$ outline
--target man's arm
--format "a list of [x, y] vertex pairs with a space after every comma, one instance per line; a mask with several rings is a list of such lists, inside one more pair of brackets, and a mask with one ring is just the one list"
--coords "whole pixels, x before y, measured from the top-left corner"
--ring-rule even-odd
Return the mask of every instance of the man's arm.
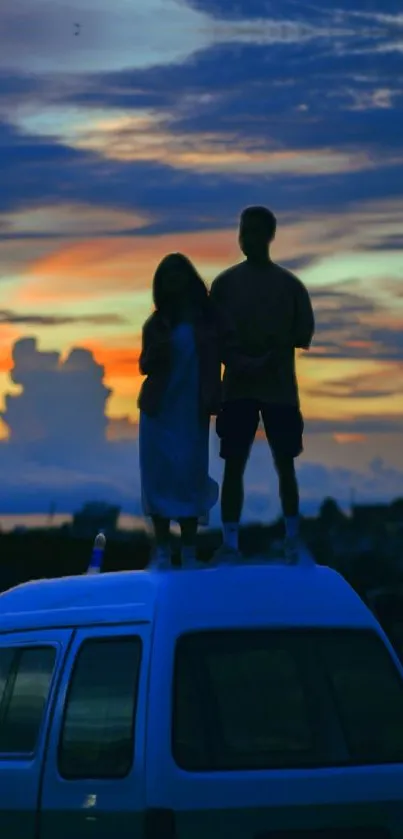
[[212, 284], [210, 292], [210, 299], [212, 303], [219, 332], [220, 358], [223, 365], [240, 374], [248, 374], [252, 375], [271, 363], [273, 353], [270, 351], [263, 356], [258, 358], [251, 357], [242, 353], [235, 328], [226, 308], [219, 276]]
[[313, 310], [309, 294], [302, 282], [298, 280], [296, 285], [295, 302], [294, 329], [294, 347], [309, 350], [315, 331], [315, 322]]

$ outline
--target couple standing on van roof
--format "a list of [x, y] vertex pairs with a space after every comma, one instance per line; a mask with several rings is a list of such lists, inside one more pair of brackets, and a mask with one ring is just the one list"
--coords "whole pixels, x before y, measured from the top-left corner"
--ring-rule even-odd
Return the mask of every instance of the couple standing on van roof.
[[[243, 479], [245, 469], [261, 416], [276, 468], [285, 526], [285, 555], [289, 562], [297, 561], [299, 544], [299, 494], [294, 462], [303, 449], [303, 426], [295, 369], [295, 348], [309, 349], [314, 331], [314, 317], [308, 291], [295, 276], [270, 260], [270, 245], [276, 234], [276, 217], [265, 207], [249, 207], [240, 215], [239, 246], [247, 259], [220, 274], [213, 282], [210, 293], [189, 259], [178, 253], [166, 256], [157, 268], [153, 283], [154, 312], [144, 324], [140, 370], [145, 377], [139, 397], [140, 419], [140, 464], [143, 511], [154, 522], [155, 548], [152, 562], [157, 568], [170, 566], [170, 521], [178, 521], [181, 531], [183, 566], [196, 566], [197, 527], [200, 521], [205, 520], [218, 498], [218, 485], [208, 476], [210, 417], [216, 415], [216, 430], [221, 442], [220, 455], [225, 462], [221, 496], [223, 543], [218, 552], [222, 559], [239, 556], [238, 534], [243, 502]], [[226, 370], [221, 383], [221, 363]]]

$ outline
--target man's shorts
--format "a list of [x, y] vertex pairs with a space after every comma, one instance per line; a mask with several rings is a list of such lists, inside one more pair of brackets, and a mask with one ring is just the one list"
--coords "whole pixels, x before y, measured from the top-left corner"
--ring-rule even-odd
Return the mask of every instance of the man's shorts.
[[261, 416], [267, 439], [274, 456], [294, 458], [298, 457], [303, 451], [303, 439], [304, 423], [299, 407], [290, 405], [264, 403], [254, 399], [245, 398], [225, 402], [222, 406], [216, 420], [216, 428], [217, 434], [221, 441], [220, 450], [220, 457], [225, 460], [235, 458], [247, 458], [255, 437]]

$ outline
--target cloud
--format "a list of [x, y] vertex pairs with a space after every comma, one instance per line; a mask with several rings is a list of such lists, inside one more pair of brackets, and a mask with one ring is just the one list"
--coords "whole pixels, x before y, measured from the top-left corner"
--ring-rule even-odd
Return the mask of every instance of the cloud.
[[[21, 34], [27, 12], [48, 25], [53, 15], [56, 25], [52, 42], [43, 53], [44, 60], [52, 59], [53, 46], [58, 49], [57, 72], [42, 77], [36, 92], [28, 89], [25, 104], [20, 97], [15, 115], [19, 124], [41, 125], [43, 130], [57, 132], [57, 123], [67, 135], [71, 121], [85, 124], [85, 108], [96, 107], [107, 115], [107, 109], [120, 108], [141, 118], [141, 112], [149, 107], [172, 117], [178, 122], [178, 131], [193, 131], [203, 137], [214, 125], [216, 133], [237, 131], [240, 137], [257, 136], [273, 140], [283, 148], [287, 148], [298, 139], [297, 148], [331, 147], [336, 135], [338, 149], [341, 144], [374, 148], [379, 140], [397, 144], [396, 132], [392, 128], [397, 122], [396, 108], [391, 107], [379, 126], [377, 109], [396, 104], [401, 93], [393, 57], [385, 53], [377, 64], [376, 74], [370, 54], [357, 61], [356, 50], [362, 44], [370, 50], [388, 41], [401, 20], [377, 21], [374, 16], [365, 21], [356, 16], [310, 9], [309, 4], [284, 6], [284, 15], [279, 19], [274, 6], [265, 6], [258, 20], [251, 7], [249, 20], [238, 3], [238, 15], [226, 17], [224, 6], [221, 19], [215, 14], [217, 8], [198, 10], [176, 0], [153, 0], [135, 10], [120, 0], [108, 12], [107, 44], [98, 73], [80, 66], [82, 39], [71, 37], [70, 20], [67, 29], [57, 0], [44, 18], [44, 4], [21, 1], [19, 25], [14, 30]], [[125, 63], [122, 37], [116, 52], [117, 63], [108, 64], [108, 50], [113, 49], [113, 25], [115, 20], [124, 21], [127, 33], [135, 25], [136, 35], [131, 34], [130, 61]], [[104, 3], [97, 0], [97, 27], [88, 28], [86, 38], [102, 34], [105, 10]], [[186, 35], [181, 42], [181, 52], [174, 61], [164, 51], [164, 46], [175, 47], [182, 28]], [[14, 74], [8, 101], [10, 109], [15, 98], [15, 88], [27, 88], [27, 75], [22, 75], [19, 85]], [[159, 40], [158, 62], [141, 60], [152, 45], [153, 37]], [[74, 77], [60, 73], [64, 50], [69, 64], [74, 61]], [[94, 45], [87, 41], [85, 52], [88, 61], [94, 59]], [[162, 25], [165, 12], [170, 20], [161, 39]], [[70, 119], [62, 110], [70, 103]], [[178, 14], [181, 25], [174, 24]], [[36, 45], [31, 32], [31, 44]]]
[[[242, 114], [230, 97], [228, 104], [237, 116], [231, 116], [231, 125], [220, 125], [225, 103], [209, 116], [208, 132], [203, 132], [203, 115], [199, 113], [197, 131], [177, 120], [162, 131], [161, 118], [153, 117], [153, 134], [142, 133], [144, 151], [139, 140], [135, 140], [132, 152], [143, 159], [126, 161], [105, 159], [98, 153], [72, 147], [75, 132], [88, 132], [88, 128], [62, 127], [70, 124], [68, 111], [64, 123], [49, 122], [54, 136], [18, 130], [0, 122], [0, 132], [4, 138], [4, 152], [0, 165], [4, 186], [0, 198], [3, 237], [22, 236], [26, 222], [28, 236], [40, 237], [53, 228], [61, 236], [91, 230], [99, 236], [107, 228], [112, 236], [142, 227], [150, 235], [172, 231], [223, 227], [223, 219], [232, 219], [245, 202], [267, 203], [269, 189], [271, 203], [280, 214], [293, 206], [295, 212], [328, 212], [330, 189], [333, 208], [346, 207], [346, 194], [355, 196], [356, 207], [370, 201], [401, 200], [400, 166], [397, 162], [400, 151], [381, 155], [358, 140], [346, 147], [343, 127], [322, 138], [322, 147], [318, 148], [319, 125], [315, 119], [308, 146], [298, 126], [293, 126], [291, 139], [276, 136], [276, 125], [288, 126], [287, 119], [271, 122], [270, 136], [267, 131], [267, 117], [257, 119], [253, 113], [254, 99], [252, 92], [248, 101], [248, 114]], [[366, 126], [366, 138], [376, 136], [379, 124]], [[384, 136], [396, 137], [395, 127], [389, 131], [383, 122]], [[198, 137], [210, 137], [208, 146], [198, 145]], [[156, 126], [167, 143], [161, 145]], [[154, 159], [165, 154], [166, 162]], [[46, 132], [43, 123], [36, 130]], [[103, 119], [111, 125], [110, 114]], [[64, 142], [59, 134], [67, 131]]]
[[331, 417], [325, 417], [309, 418], [305, 423], [307, 433], [313, 435], [323, 434], [330, 435], [334, 437], [339, 434], [348, 435], [372, 436], [376, 434], [385, 434], [389, 435], [400, 434], [403, 432], [403, 424], [400, 412], [393, 414], [386, 411], [378, 415], [362, 413], [360, 415], [352, 413], [350, 417], [337, 418]]
[[105, 412], [111, 392], [104, 383], [104, 367], [96, 362], [91, 351], [76, 346], [63, 359], [59, 353], [39, 350], [35, 338], [18, 340], [13, 346], [12, 357], [13, 365], [10, 375], [13, 391], [6, 398], [2, 417], [9, 429], [9, 440], [0, 443], [0, 455], [2, 466], [2, 484], [0, 490], [0, 504], [2, 511], [47, 511], [51, 500], [55, 500], [59, 509], [71, 511], [88, 499], [105, 500], [123, 505], [130, 512], [141, 513], [138, 467], [137, 435], [127, 418], [115, 418], [111, 424]]
[[[187, 55], [209, 43], [209, 34], [202, 30], [208, 20], [207, 16], [190, 9], [182, 0], [148, 0], [134, 5], [124, 0], [117, 0], [112, 6], [104, 0], [69, 0], [68, 4], [60, 0], [40, 0], [33, 5], [27, 0], [18, 0], [11, 6], [1, 9], [1, 29], [3, 38], [1, 64], [10, 70], [17, 68], [27, 70], [36, 74], [89, 72], [133, 66], [142, 67], [160, 63], [183, 60]], [[79, 37], [74, 36], [74, 21], [80, 21], [81, 29]]]
[[256, 137], [248, 138], [246, 131], [240, 135], [213, 131], [198, 134], [175, 129], [175, 123], [150, 112], [133, 116], [117, 117], [113, 115], [98, 122], [94, 119], [90, 128], [78, 124], [76, 131], [70, 130], [70, 144], [75, 148], [95, 152], [110, 160], [125, 162], [155, 162], [180, 170], [192, 170], [199, 173], [214, 173], [250, 176], [263, 175], [267, 176], [298, 175], [302, 176], [323, 175], [329, 176], [341, 173], [365, 171], [375, 168], [381, 162], [389, 166], [397, 166], [403, 158], [391, 156], [385, 163], [363, 150], [327, 148], [315, 149], [281, 148], [267, 137], [262, 137], [260, 143]]
[[[370, 358], [379, 361], [400, 361], [403, 354], [402, 329], [403, 325], [403, 310], [393, 302], [394, 286], [390, 286], [391, 296], [386, 296], [381, 278], [378, 284], [374, 283], [365, 295], [363, 288], [363, 283], [359, 281], [330, 286], [326, 288], [313, 290], [312, 297], [316, 314], [317, 328], [313, 353], [316, 358], [361, 358], [366, 361]], [[376, 299], [382, 295], [383, 300]]]
[[34, 204], [49, 205], [60, 202], [60, 194], [64, 197], [63, 203], [72, 203], [70, 196], [72, 190], [81, 182], [81, 190], [86, 182], [83, 176], [84, 171], [86, 177], [94, 177], [94, 163], [89, 156], [50, 139], [29, 135], [0, 120], [0, 144], [2, 151], [0, 159], [0, 170], [3, 187], [0, 197], [3, 229], [5, 224], [4, 214], [11, 210], [18, 211]]
[[[47, 513], [51, 502], [56, 503], [58, 511], [70, 513], [76, 510], [89, 500], [102, 501], [122, 506], [124, 511], [139, 516], [141, 512], [139, 481], [137, 470], [138, 458], [136, 442], [111, 443], [104, 447], [101, 454], [95, 459], [93, 452], [83, 453], [80, 459], [76, 457], [68, 463], [51, 463], [50, 458], [41, 461], [39, 457], [6, 442], [0, 442], [0, 454], [3, 478], [0, 488], [0, 508], [3, 513]], [[24, 476], [23, 483], [20, 475]]]
[[352, 433], [343, 432], [339, 432], [334, 435], [334, 439], [341, 445], [353, 445], [362, 443], [366, 441], [367, 437], [364, 435], [356, 432]]
[[[158, 64], [178, 63], [198, 51], [206, 49], [217, 43], [289, 44], [331, 40], [348, 41], [356, 34], [357, 22], [353, 28], [346, 20], [340, 21], [334, 16], [310, 16], [273, 14], [271, 6], [264, 5], [258, 18], [253, 7], [248, 17], [243, 16], [241, 4], [237, 17], [225, 15], [225, 7], [189, 4], [181, 0], [140, 0], [135, 5], [125, 0], [117, 0], [112, 6], [104, 0], [80, 0], [69, 0], [68, 5], [62, 0], [40, 0], [33, 5], [27, 0], [15, 0], [13, 5], [2, 8], [0, 21], [2, 36], [1, 65], [9, 70], [21, 69], [38, 74], [55, 73], [94, 73], [105, 69], [114, 70], [130, 67], [144, 68]], [[371, 33], [379, 31], [378, 39], [388, 27], [387, 23], [373, 22]], [[79, 38], [74, 35], [74, 21], [79, 21], [81, 26]]]
[[138, 424], [134, 422], [128, 417], [110, 418], [107, 433], [107, 437], [109, 441], [116, 441], [127, 440], [136, 441], [138, 438]]
[[[38, 512], [48, 510], [50, 501], [55, 501], [59, 510], [69, 512], [90, 498], [118, 503], [128, 512], [141, 515], [137, 427], [125, 416], [108, 421], [105, 412], [110, 393], [104, 382], [104, 365], [95, 362], [92, 353], [76, 346], [63, 360], [59, 353], [39, 350], [34, 338], [15, 342], [13, 349], [12, 382], [20, 391], [8, 396], [3, 417], [10, 428], [10, 440], [0, 444], [0, 455], [2, 466], [2, 483], [0, 489], [0, 506], [3, 511]], [[324, 495], [334, 495], [339, 501], [347, 503], [352, 485], [363, 500], [392, 498], [401, 489], [401, 473], [389, 464], [372, 458], [362, 470], [325, 466], [303, 459], [298, 463], [303, 509], [314, 512]], [[279, 513], [277, 482], [266, 441], [257, 440], [247, 469], [246, 486], [245, 521], [269, 521]], [[218, 441], [212, 428], [210, 450], [212, 476], [221, 481], [222, 463], [218, 457]], [[213, 512], [212, 524], [219, 525], [218, 505]], [[315, 430], [311, 425], [308, 436]], [[358, 422], [355, 434], [360, 433]]]
[[65, 314], [63, 315], [27, 314], [20, 313], [10, 310], [0, 310], [0, 324], [13, 324], [27, 326], [63, 326], [78, 323], [92, 325], [120, 325], [126, 321], [122, 316], [115, 314], [98, 314], [78, 316]]
[[[281, 16], [287, 17], [298, 17], [318, 19], [318, 16], [327, 17], [340, 21], [352, 16], [360, 17], [383, 22], [393, 22], [400, 7], [399, 0], [385, 0], [381, 12], [373, 7], [377, 4], [369, 4], [367, 0], [339, 0], [335, 6], [333, 0], [321, 0], [320, 5], [312, 0], [287, 0], [283, 0], [281, 7]], [[271, 14], [280, 18], [280, 8], [274, 0], [189, 0], [189, 4], [193, 7], [207, 12], [213, 16], [226, 17], [233, 19], [262, 17]]]
[[26, 272], [25, 279], [18, 294], [21, 302], [57, 301], [62, 296], [64, 300], [80, 300], [108, 295], [114, 295], [118, 292], [146, 292], [146, 306], [149, 311], [151, 304], [151, 288], [152, 278], [159, 261], [169, 252], [184, 249], [197, 264], [203, 263], [203, 271], [211, 265], [213, 275], [219, 271], [226, 258], [236, 258], [238, 249], [234, 233], [220, 231], [208, 237], [208, 252], [204, 233], [167, 235], [158, 237], [141, 236], [123, 237], [119, 239], [105, 239], [61, 245], [50, 254], [34, 262]]
[[372, 461], [364, 472], [339, 467], [329, 468], [321, 464], [307, 463], [301, 464], [299, 471], [300, 488], [303, 499], [303, 506], [306, 510], [316, 504], [319, 493], [322, 499], [330, 496], [336, 498], [345, 507], [350, 507], [352, 490], [354, 490], [356, 501], [358, 496], [360, 503], [380, 502], [386, 498], [392, 499], [402, 494], [402, 475], [399, 470], [386, 466], [380, 457], [378, 462]]
[[7, 395], [2, 419], [8, 426], [11, 444], [15, 443], [20, 446], [32, 444], [38, 448], [42, 455], [50, 458], [55, 457], [56, 451], [61, 446], [62, 457], [68, 459], [71, 445], [76, 446], [80, 452], [89, 446], [93, 452], [105, 439], [107, 421], [105, 415], [105, 408], [110, 392], [103, 384], [104, 369], [95, 362], [91, 353], [82, 348], [73, 348], [65, 360], [61, 360], [60, 353], [39, 351], [35, 338], [25, 338], [16, 342], [13, 348], [13, 367], [10, 375], [13, 383], [23, 389], [20, 393]]
[[356, 375], [347, 375], [339, 379], [327, 380], [318, 387], [308, 390], [306, 395], [311, 397], [320, 396], [327, 396], [339, 400], [350, 399], [369, 400], [383, 399], [401, 393], [403, 382], [403, 377], [398, 366], [393, 365], [387, 366], [380, 363], [377, 368], [369, 373], [363, 373]]
[[56, 238], [60, 240], [67, 238], [72, 239], [92, 238], [97, 236], [101, 237], [126, 234], [147, 226], [151, 220], [149, 216], [125, 210], [111, 209], [84, 203], [60, 203], [48, 204], [44, 202], [37, 206], [33, 206], [6, 213], [0, 213], [0, 241], [6, 241], [14, 239]]
[[[206, 229], [188, 233], [185, 225], [178, 220], [175, 232], [159, 234], [134, 230], [132, 236], [123, 233], [117, 239], [112, 223], [111, 237], [61, 243], [38, 259], [33, 259], [23, 278], [18, 297], [19, 304], [34, 300], [53, 300], [61, 295], [67, 300], [115, 293], [119, 291], [150, 290], [152, 277], [159, 260], [170, 251], [182, 250], [188, 253], [209, 280], [232, 261], [237, 262], [240, 256], [237, 241], [238, 214], [243, 204], [233, 204], [231, 211], [232, 229], [213, 229], [217, 223], [214, 206], [206, 208], [206, 217], [201, 216], [201, 207], [194, 221]], [[361, 291], [354, 298], [354, 288], [347, 292], [335, 287], [336, 282], [345, 279], [346, 270], [356, 272], [364, 278], [370, 269], [376, 280], [376, 258], [383, 271], [385, 267], [385, 256], [369, 256], [366, 252], [382, 245], [402, 223], [403, 217], [401, 202], [388, 201], [361, 205], [357, 204], [339, 213], [329, 211], [326, 215], [307, 212], [300, 216], [298, 212], [279, 213], [279, 227], [274, 249], [275, 259], [300, 269], [301, 276], [312, 289], [321, 312], [322, 332], [328, 331], [332, 321], [338, 329], [342, 318], [347, 325], [366, 313], [361, 308], [365, 305], [375, 312], [376, 303]], [[393, 273], [399, 278], [401, 271], [401, 255], [396, 251], [396, 269], [392, 269], [392, 261], [389, 256], [390, 276], [385, 292], [390, 300]], [[330, 283], [325, 289], [319, 284], [328, 274]], [[339, 311], [346, 306], [345, 316]]]

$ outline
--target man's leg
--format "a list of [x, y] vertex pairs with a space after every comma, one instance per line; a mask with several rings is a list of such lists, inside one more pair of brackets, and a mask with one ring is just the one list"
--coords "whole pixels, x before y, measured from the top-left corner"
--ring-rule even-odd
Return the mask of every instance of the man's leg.
[[234, 552], [238, 552], [238, 534], [244, 498], [243, 478], [251, 447], [257, 430], [259, 419], [259, 406], [256, 400], [246, 399], [241, 399], [225, 403], [217, 419], [217, 433], [221, 440], [220, 455], [225, 462], [224, 474], [221, 495], [221, 510], [223, 533], [223, 549]]
[[244, 496], [244, 474], [249, 454], [249, 450], [242, 456], [236, 456], [230, 457], [225, 461], [224, 474], [221, 495], [221, 517], [222, 521], [224, 545], [232, 550], [238, 551], [239, 547], [239, 525], [243, 508]]
[[290, 560], [297, 561], [298, 557], [299, 533], [299, 492], [295, 466], [295, 460], [303, 450], [303, 420], [299, 409], [293, 406], [271, 405], [266, 405], [262, 410], [263, 419], [267, 438], [272, 451], [274, 463], [279, 481], [279, 492], [282, 510], [284, 518], [286, 539], [285, 546], [286, 554]]
[[301, 547], [299, 535], [299, 494], [297, 478], [295, 468], [294, 458], [288, 454], [284, 454], [273, 451], [273, 458], [279, 481], [279, 491], [285, 527], [285, 533], [284, 552], [285, 558], [291, 565], [300, 562], [300, 549]]
[[274, 462], [279, 482], [279, 494], [284, 518], [287, 537], [293, 538], [298, 535], [299, 513], [299, 492], [294, 459], [293, 457], [279, 453], [273, 452]]

